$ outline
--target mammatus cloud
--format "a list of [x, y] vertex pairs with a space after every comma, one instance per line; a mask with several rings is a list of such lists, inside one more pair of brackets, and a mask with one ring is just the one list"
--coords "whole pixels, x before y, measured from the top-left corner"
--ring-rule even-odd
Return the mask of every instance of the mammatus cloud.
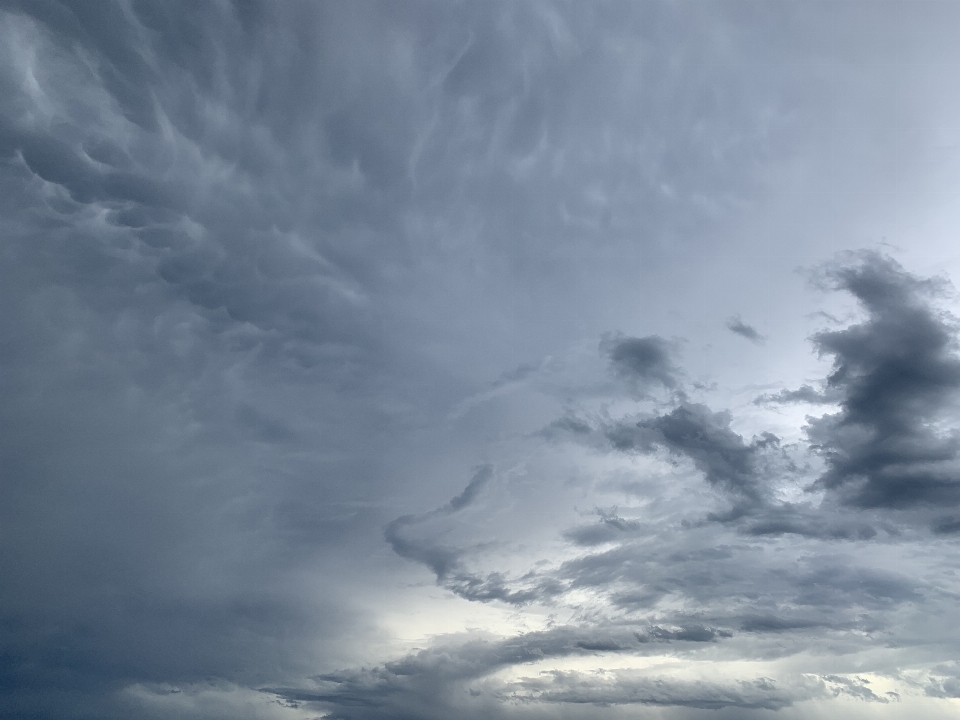
[[[835, 239], [945, 217], [943, 232], [918, 233], [904, 264], [941, 267], [953, 211], [929, 207], [959, 162], [943, 129], [959, 126], [949, 86], [958, 66], [954, 6], [769, 4], [756, 12], [738, 3], [457, 3], [6, 0], [0, 8], [0, 717], [27, 720], [411, 718], [812, 718], [902, 702], [911, 715], [935, 718], [957, 694], [958, 618], [954, 328], [943, 289], [876, 253], [846, 259], [822, 272], [821, 283], [860, 303], [861, 317], [814, 336], [813, 349], [834, 366], [820, 382], [800, 370], [805, 328], [792, 322], [795, 271], [841, 249]], [[745, 353], [728, 332], [758, 341], [757, 328], [777, 328], [761, 349]], [[751, 406], [745, 387], [775, 388]]]

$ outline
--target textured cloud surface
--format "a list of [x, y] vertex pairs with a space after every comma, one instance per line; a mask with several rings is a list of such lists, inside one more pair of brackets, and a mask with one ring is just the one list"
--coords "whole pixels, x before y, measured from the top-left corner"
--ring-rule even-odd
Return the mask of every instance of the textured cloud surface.
[[956, 552], [960, 536], [960, 356], [956, 299], [960, 108], [953, 86], [960, 65], [955, 4], [663, 3], [381, 3], [8, 0], [0, 6], [0, 716], [27, 720], [162, 718], [698, 718], [955, 717], [960, 699], [960, 610]]

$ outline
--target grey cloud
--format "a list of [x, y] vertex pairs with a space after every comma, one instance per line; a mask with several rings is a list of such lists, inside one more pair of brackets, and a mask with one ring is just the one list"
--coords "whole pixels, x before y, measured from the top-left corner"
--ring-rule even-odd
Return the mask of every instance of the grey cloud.
[[813, 339], [819, 353], [833, 356], [833, 371], [827, 379], [827, 388], [839, 397], [840, 412], [812, 420], [807, 432], [828, 465], [818, 484], [840, 496], [845, 504], [860, 507], [907, 508], [918, 504], [955, 505], [960, 499], [960, 441], [955, 430], [939, 430], [937, 424], [955, 406], [960, 382], [960, 359], [956, 354], [956, 325], [952, 318], [929, 304], [938, 287], [934, 282], [917, 279], [891, 259], [869, 252], [853, 264], [832, 267], [826, 271], [826, 280], [854, 295], [868, 315], [866, 319], [845, 329], [819, 332]]
[[[270, 99], [290, 73], [260, 83], [281, 18], [265, 5], [261, 28], [248, 37], [238, 30], [233, 6], [7, 2], [0, 11], [3, 50], [0, 131], [4, 249], [2, 337], [4, 507], [2, 581], [19, 589], [0, 602], [5, 692], [0, 707], [4, 716], [58, 718], [147, 716], [147, 708], [121, 709], [116, 695], [130, 683], [216, 680], [245, 686], [310, 671], [318, 660], [307, 636], [322, 636], [332, 649], [354, 614], [324, 595], [294, 589], [290, 568], [329, 562], [332, 548], [376, 532], [385, 520], [372, 499], [381, 494], [377, 482], [380, 459], [351, 449], [359, 436], [388, 453], [387, 418], [370, 391], [383, 367], [367, 274], [341, 254], [308, 217], [341, 182], [316, 155], [318, 178], [285, 164], [284, 153], [303, 158], [311, 151], [291, 146], [269, 116]], [[272, 107], [279, 117], [303, 122], [305, 106]], [[356, 573], [337, 571], [345, 583]]]
[[[870, 681], [864, 678], [856, 677], [852, 678], [832, 675], [825, 675], [821, 678], [830, 685], [827, 685], [835, 695], [848, 695], [869, 702], [889, 703], [892, 698], [885, 696], [879, 696], [869, 687]], [[896, 697], [896, 692], [892, 694]]]
[[489, 478], [492, 471], [488, 466], [479, 470], [461, 493], [445, 505], [432, 511], [418, 515], [408, 515], [397, 518], [389, 523], [384, 530], [384, 537], [398, 555], [424, 564], [436, 574], [438, 580], [444, 580], [457, 565], [460, 553], [456, 549], [437, 546], [427, 542], [413, 540], [405, 537], [404, 528], [422, 524], [437, 516], [456, 512], [469, 504]]
[[740, 629], [745, 632], [772, 633], [781, 633], [796, 630], [804, 630], [823, 627], [827, 625], [822, 619], [793, 618], [770, 615], [750, 616], [743, 619]]
[[[863, 253], [852, 261], [827, 267], [822, 274], [824, 285], [853, 294], [867, 313], [867, 319], [843, 329], [818, 332], [812, 339], [819, 354], [833, 356], [834, 368], [820, 391], [808, 385], [755, 399], [761, 405], [796, 402], [838, 404], [841, 411], [811, 419], [806, 430], [813, 450], [823, 456], [828, 469], [816, 482], [849, 507], [901, 509], [930, 504], [953, 505], [960, 497], [956, 480], [960, 465], [960, 444], [956, 432], [942, 425], [956, 409], [960, 382], [960, 359], [956, 354], [956, 327], [954, 319], [931, 304], [944, 284], [911, 276], [892, 260], [876, 253]], [[617, 450], [648, 452], [658, 446], [690, 458], [710, 483], [731, 493], [735, 508], [715, 518], [733, 520], [764, 510], [744, 531], [756, 535], [787, 533], [838, 538], [869, 538], [877, 533], [868, 521], [850, 521], [791, 505], [772, 506], [764, 484], [775, 473], [788, 470], [788, 464], [764, 465], [759, 461], [777, 450], [777, 438], [767, 432], [749, 443], [729, 429], [731, 415], [713, 412], [701, 404], [682, 402], [670, 412], [639, 421], [634, 429], [627, 421], [610, 424], [604, 432]], [[949, 524], [933, 521], [936, 532], [944, 533]]]
[[652, 385], [660, 385], [669, 390], [677, 389], [679, 370], [672, 359], [670, 345], [660, 336], [634, 337], [615, 336], [605, 339], [601, 344], [601, 350], [609, 357], [611, 365], [617, 374], [624, 378], [638, 382], [642, 390]]
[[[240, 186], [254, 182], [273, 185], [276, 177], [230, 172], [233, 187], [210, 188], [191, 152], [198, 137], [188, 129], [199, 109], [170, 96], [204, 84], [196, 75], [185, 86], [160, 78], [144, 59], [144, 55], [179, 79], [191, 72], [213, 72], [210, 58], [197, 57], [191, 43], [217, 49], [226, 38], [215, 31], [215, 26], [232, 27], [229, 16], [211, 24], [213, 8], [185, 8], [169, 13], [147, 13], [161, 47], [137, 48], [135, 44], [145, 6], [126, 13], [110, 3], [98, 9], [51, 2], [23, 4], [19, 11], [30, 15], [51, 34], [63, 33], [100, 63], [105, 92], [127, 113], [124, 118], [110, 118], [109, 102], [88, 110], [118, 124], [131, 120], [137, 124], [121, 133], [133, 138], [124, 149], [104, 131], [70, 116], [60, 121], [60, 134], [28, 126], [21, 117], [6, 116], [3, 133], [5, 146], [18, 153], [28, 171], [66, 190], [78, 207], [106, 205], [125, 227], [132, 221], [138, 232], [115, 234], [118, 241], [134, 244], [124, 259], [146, 270], [203, 311], [224, 312], [233, 323], [250, 323], [267, 334], [285, 333], [308, 345], [337, 343], [369, 346], [370, 334], [362, 330], [353, 296], [363, 296], [354, 278], [335, 263], [320, 259], [323, 250], [297, 249], [290, 220], [278, 217], [287, 210], [271, 191], [249, 200]], [[84, 252], [116, 263], [117, 251], [100, 242], [88, 242]], [[154, 135], [157, 112], [183, 134], [163, 139]], [[288, 340], [285, 347], [275, 336], [262, 339], [291, 354], [305, 355]], [[173, 28], [186, 43], [162, 45]], [[79, 89], [95, 90], [96, 77], [84, 76]], [[148, 87], [159, 96], [159, 107], [145, 93]], [[80, 96], [80, 101], [93, 105], [97, 99]], [[83, 150], [88, 147], [97, 161]]]
[[[867, 321], [814, 339], [836, 366], [828, 381], [769, 397], [768, 402], [838, 402], [840, 411], [811, 422], [809, 436], [826, 463], [821, 504], [779, 501], [776, 490], [797, 490], [801, 474], [771, 436], [742, 431], [709, 395], [725, 377], [689, 384], [668, 336], [710, 344], [724, 328], [696, 320], [718, 272], [752, 278], [734, 306], [745, 307], [790, 270], [741, 271], [770, 251], [747, 227], [754, 219], [825, 238], [899, 182], [926, 189], [915, 166], [946, 157], [939, 128], [955, 126], [934, 68], [954, 66], [951, 13], [766, 7], [760, 14], [733, 4], [535, 4], [182, 2], [13, 0], [0, 6], [0, 455], [4, 501], [0, 506], [0, 715], [35, 720], [192, 717], [271, 718], [323, 709], [340, 718], [503, 717], [527, 713], [595, 712], [617, 703], [771, 712], [821, 690], [762, 680], [727, 685], [619, 675], [599, 684], [582, 675], [555, 675], [509, 687], [491, 676], [550, 658], [696, 654], [712, 663], [821, 649], [834, 663], [888, 639], [904, 663], [920, 652], [909, 610], [948, 617], [949, 583], [937, 583], [931, 557], [954, 541], [956, 438], [947, 431], [957, 377], [951, 319], [934, 311], [927, 284], [875, 255], [834, 268], [827, 280], [862, 300]], [[537, 624], [540, 611], [575, 614], [580, 625], [485, 641], [426, 640], [427, 649], [387, 663], [408, 607], [458, 622], [465, 599]], [[522, 385], [524, 396], [484, 421], [449, 412], [477, 394]], [[618, 382], [566, 376], [528, 358], [573, 356], [589, 346], [591, 369], [606, 365]], [[491, 456], [504, 475], [483, 468], [449, 502], [451, 468], [469, 468]], [[905, 564], [880, 573], [855, 552], [883, 544]], [[846, 202], [802, 226], [808, 204], [841, 196]], [[610, 507], [626, 495], [631, 506], [586, 520], [570, 507]], [[954, 691], [946, 669], [931, 679], [930, 696]], [[620, 418], [618, 408], [637, 400], [660, 409]], [[416, 598], [427, 570], [446, 591]], [[603, 473], [620, 465], [623, 492], [615, 497]], [[616, 327], [638, 328], [639, 337], [607, 334], [596, 355], [596, 338]], [[829, 680], [845, 694], [872, 700], [859, 685]], [[921, 550], [916, 571], [901, 560], [912, 546]], [[287, 688], [283, 707], [259, 687]]]
[[594, 429], [590, 424], [583, 420], [571, 416], [567, 416], [554, 421], [544, 430], [544, 434], [549, 437], [556, 431], [576, 434], [574, 435], [587, 436], [592, 434]]
[[656, 447], [662, 447], [673, 453], [689, 458], [710, 484], [728, 492], [736, 504], [735, 514], [741, 514], [749, 507], [763, 502], [766, 496], [763, 480], [762, 455], [767, 452], [774, 452], [778, 449], [779, 439], [771, 433], [765, 433], [748, 443], [730, 428], [732, 416], [725, 412], [713, 412], [703, 404], [683, 403], [670, 412], [637, 422], [634, 427], [624, 424], [616, 424], [607, 430], [607, 435], [616, 449], [623, 451], [649, 451]]
[[[709, 555], [689, 553], [660, 554], [646, 538], [652, 533], [642, 522], [625, 520], [615, 513], [601, 513], [598, 524], [575, 526], [564, 533], [565, 539], [582, 548], [612, 545], [601, 552], [591, 551], [534, 580], [539, 588], [551, 577], [555, 593], [588, 588], [605, 596], [616, 606], [630, 612], [652, 613], [665, 597], [686, 599], [710, 614], [712, 625], [696, 624], [670, 613], [635, 636], [642, 642], [710, 642], [732, 634], [716, 628], [738, 628], [753, 635], [782, 635], [816, 637], [825, 633], [848, 633], [882, 626], [883, 621], [869, 615], [889, 613], [908, 604], [921, 602], [930, 588], [907, 575], [859, 566], [848, 559], [812, 558], [794, 571], [762, 563], [754, 566], [742, 551]], [[680, 399], [672, 410], [640, 419], [599, 423], [615, 450], [648, 453], [660, 448], [689, 460], [711, 485], [723, 491], [734, 503], [733, 510], [708, 514], [707, 518], [731, 524], [740, 535], [765, 540], [791, 535], [818, 541], [867, 542], [878, 536], [878, 526], [891, 538], [897, 533], [872, 514], [853, 515], [829, 502], [817, 506], [776, 501], [767, 485], [779, 482], [778, 474], [795, 471], [773, 434], [762, 434], [749, 442], [731, 429], [732, 416]], [[836, 681], [831, 692], [854, 695], [866, 700], [887, 701], [887, 696], [873, 696], [863, 684]], [[826, 384], [846, 408], [846, 386], [835, 382], [836, 370]], [[760, 590], [744, 596], [743, 585], [747, 576]], [[593, 432], [592, 427], [578, 420], [576, 436]], [[935, 526], [942, 535], [950, 532], [949, 517]], [[872, 268], [856, 265], [837, 273], [869, 272]], [[668, 544], [662, 529], [656, 543], [660, 549]], [[892, 309], [898, 308], [897, 298], [885, 298]], [[615, 647], [601, 642], [590, 647]], [[822, 344], [824, 334], [815, 337]]]
[[795, 390], [782, 390], [775, 394], [767, 394], [757, 397], [753, 402], [758, 405], [771, 405], [793, 403], [821, 404], [834, 402], [840, 397], [835, 392], [831, 394], [818, 390], [809, 385], [803, 385]]
[[[746, 562], [741, 548], [672, 552], [659, 557], [655, 548], [634, 543], [566, 563], [557, 574], [574, 588], [590, 588], [609, 593], [624, 587], [647, 588], [648, 602], [626, 601], [635, 608], [654, 609], [659, 597], [698, 599], [700, 615], [711, 616], [709, 624], [674, 614], [673, 618], [637, 627], [631, 624], [566, 627], [494, 641], [468, 642], [460, 646], [438, 645], [372, 671], [352, 671], [324, 676], [320, 682], [327, 690], [274, 691], [296, 700], [318, 703], [345, 718], [402, 717], [414, 706], [420, 713], [445, 712], [489, 712], [484, 706], [463, 706], [459, 688], [472, 688], [470, 698], [512, 697], [533, 702], [617, 704], [653, 704], [709, 708], [732, 707], [782, 708], [800, 699], [845, 694], [867, 701], [886, 702], [890, 697], [873, 693], [863, 681], [834, 675], [802, 688], [786, 688], [771, 681], [743, 682], [727, 687], [698, 683], [671, 685], [671, 681], [625, 675], [614, 680], [579, 674], [524, 679], [507, 688], [481, 680], [502, 667], [585, 653], [648, 653], [666, 645], [677, 651], [736, 640], [735, 627], [751, 635], [794, 636], [807, 640], [825, 632], [855, 635], [875, 631], [877, 620], [866, 613], [882, 613], [919, 601], [922, 596], [910, 578], [893, 573], [852, 567], [836, 561], [812, 559], [792, 574], [776, 563]], [[744, 577], [750, 577], [750, 591], [745, 593]], [[779, 613], [768, 612], [782, 602]]]
[[656, 677], [640, 677], [628, 671], [612, 671], [604, 677], [576, 672], [554, 671], [546, 677], [528, 679], [518, 684], [522, 691], [519, 697], [540, 702], [613, 705], [644, 705], [685, 707], [713, 710], [729, 708], [778, 710], [788, 707], [798, 700], [815, 697], [820, 693], [779, 687], [774, 681], [764, 678], [752, 681], [741, 681], [727, 685], [699, 681], [687, 681]]
[[462, 492], [451, 500], [448, 505], [451, 511], [461, 510], [475, 500], [477, 496], [483, 488], [490, 480], [493, 475], [493, 470], [492, 466], [487, 465], [480, 468]]
[[639, 521], [620, 517], [614, 508], [608, 512], [598, 509], [599, 522], [577, 526], [564, 532], [565, 538], [579, 545], [586, 546], [592, 546], [623, 539], [633, 534], [647, 530], [644, 524]]
[[739, 315], [729, 318], [726, 324], [727, 328], [732, 332], [751, 341], [756, 344], [761, 344], [765, 342], [766, 338], [758, 331], [753, 327], [748, 324], [744, 323]]
[[933, 669], [924, 689], [924, 693], [928, 696], [942, 698], [960, 698], [960, 671], [955, 662], [948, 664], [941, 665]]
[[18, 150], [27, 168], [37, 176], [48, 182], [63, 186], [75, 201], [85, 203], [101, 201], [128, 202], [164, 210], [185, 210], [186, 198], [182, 190], [171, 183], [158, 182], [152, 178], [132, 172], [103, 169], [96, 164], [87, 160], [80, 152], [64, 142], [57, 139], [26, 132], [14, 132], [4, 142]]
[[[385, 539], [399, 556], [426, 565], [436, 576], [438, 583], [465, 599], [484, 602], [499, 601], [515, 604], [523, 604], [535, 599], [547, 597], [559, 590], [554, 583], [537, 580], [533, 585], [522, 580], [510, 582], [499, 572], [478, 575], [467, 570], [461, 561], [466, 549], [441, 545], [430, 536], [429, 521], [458, 513], [470, 505], [493, 476], [493, 468], [487, 465], [480, 468], [462, 492], [442, 506], [423, 514], [402, 516], [389, 523], [384, 530]], [[427, 537], [411, 537], [411, 528], [426, 526]]]
[[375, 668], [344, 671], [318, 676], [317, 683], [321, 688], [268, 688], [272, 692], [292, 700], [318, 703], [332, 710], [335, 717], [350, 718], [383, 717], [407, 717], [418, 713], [439, 717], [450, 710], [457, 693], [467, 683], [481, 679], [504, 667], [534, 662], [549, 658], [587, 655], [600, 651], [626, 651], [637, 646], [637, 641], [628, 630], [586, 631], [571, 627], [562, 627], [547, 631], [530, 633], [516, 637], [496, 640], [468, 640], [458, 643], [438, 644]]
[[241, 403], [237, 413], [239, 423], [256, 439], [266, 442], [288, 443], [297, 440], [297, 433], [280, 420], [267, 416], [248, 403]]
[[925, 694], [932, 697], [943, 698], [960, 698], [960, 679], [954, 678], [948, 678], [931, 681], [925, 690]]
[[877, 530], [871, 523], [871, 518], [855, 518], [841, 512], [832, 512], [827, 508], [814, 509], [809, 505], [781, 503], [769, 505], [749, 519], [745, 519], [741, 526], [742, 532], [748, 535], [761, 536], [772, 536], [789, 534], [808, 537], [814, 537], [826, 540], [867, 540], [877, 535]]
[[[828, 630], [849, 631], [871, 625], [862, 612], [891, 612], [896, 608], [922, 601], [930, 591], [929, 584], [901, 573], [859, 566], [849, 557], [835, 559], [810, 557], [797, 567], [783, 568], [760, 546], [722, 547], [694, 552], [668, 549], [674, 544], [684, 547], [684, 533], [677, 530], [672, 538], [665, 529], [656, 541], [619, 538], [618, 545], [565, 562], [555, 574], [565, 587], [602, 593], [617, 607], [642, 614], [657, 613], [660, 601], [668, 597], [697, 608], [710, 619], [707, 627], [703, 616], [695, 620], [668, 610], [655, 625], [663, 629], [668, 618], [677, 628], [713, 627], [717, 631], [738, 628], [751, 633], [778, 633], [794, 631], [812, 638]], [[725, 526], [704, 526], [702, 531], [719, 532]], [[815, 539], [830, 539], [826, 532], [812, 535]], [[648, 638], [657, 636], [646, 630]]]
[[[724, 707], [721, 700], [695, 700], [692, 704], [682, 691], [699, 686], [680, 684], [675, 690], [666, 679], [651, 680], [651, 687], [659, 687], [656, 701], [639, 696], [622, 700], [617, 689], [582, 686], [576, 689], [551, 683], [551, 689], [542, 686], [541, 681], [526, 679], [512, 685], [483, 680], [503, 667], [520, 666], [553, 658], [588, 656], [598, 653], [621, 653], [641, 652], [650, 642], [665, 643], [677, 641], [697, 644], [731, 636], [699, 625], [672, 630], [658, 627], [649, 628], [642, 634], [627, 627], [584, 627], [562, 626], [550, 630], [493, 640], [484, 639], [438, 644], [375, 668], [350, 670], [318, 676], [315, 687], [265, 689], [291, 700], [317, 704], [340, 718], [403, 717], [420, 714], [432, 717], [455, 711], [482, 713], [491, 711], [480, 699], [479, 705], [469, 706], [472, 698], [488, 696], [530, 699], [533, 692], [543, 701], [573, 703], [623, 703], [708, 707]], [[462, 692], [471, 686], [480, 687], [482, 691], [469, 694]], [[737, 705], [735, 691], [726, 704]], [[720, 688], [709, 688], [718, 694]]]
[[841, 608], [845, 606], [855, 605], [866, 608], [883, 608], [920, 600], [924, 583], [919, 583], [904, 575], [872, 569], [825, 565], [798, 575], [796, 586], [796, 596], [791, 600], [798, 605], [828, 608]]
[[669, 642], [674, 640], [698, 643], [715, 642], [719, 638], [731, 637], [732, 633], [727, 630], [719, 630], [701, 625], [692, 625], [673, 630], [655, 626], [642, 633], [637, 633], [637, 639], [641, 642], [662, 641]]
[[952, 516], [951, 517], [943, 518], [936, 522], [933, 528], [934, 533], [941, 535], [947, 535], [960, 533], [960, 518]]

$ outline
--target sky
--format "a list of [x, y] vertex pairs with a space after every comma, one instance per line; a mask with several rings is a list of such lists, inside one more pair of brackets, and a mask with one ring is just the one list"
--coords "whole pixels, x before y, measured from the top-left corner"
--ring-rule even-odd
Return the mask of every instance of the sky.
[[0, 715], [17, 720], [384, 720], [697, 719], [950, 718], [960, 713], [960, 294], [960, 92], [960, 5], [953, 2], [339, 2], [2, 0], [0, 25]]

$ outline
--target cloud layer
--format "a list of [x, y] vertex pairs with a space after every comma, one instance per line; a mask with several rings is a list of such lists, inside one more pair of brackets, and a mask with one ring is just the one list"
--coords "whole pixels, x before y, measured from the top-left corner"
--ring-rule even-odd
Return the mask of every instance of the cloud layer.
[[[900, 701], [904, 687], [917, 687], [932, 698], [948, 691], [930, 667], [925, 686], [896, 664], [873, 667], [888, 688], [878, 693], [862, 675], [820, 672], [790, 658], [828, 653], [853, 659], [893, 644], [916, 662], [944, 644], [943, 636], [914, 636], [923, 625], [940, 634], [956, 590], [936, 536], [954, 532], [941, 518], [948, 496], [928, 505], [926, 478], [896, 476], [902, 487], [882, 503], [863, 501], [871, 479], [859, 466], [837, 460], [839, 452], [864, 454], [884, 446], [883, 460], [898, 468], [914, 460], [896, 455], [899, 445], [880, 433], [887, 424], [929, 446], [953, 448], [933, 423], [935, 412], [949, 420], [960, 378], [954, 376], [956, 328], [952, 317], [932, 304], [946, 286], [912, 276], [890, 258], [870, 252], [825, 267], [821, 275], [861, 303], [865, 318], [843, 329], [818, 332], [811, 338], [817, 350], [834, 358], [813, 405], [827, 395], [840, 410], [807, 419], [805, 443], [787, 449], [773, 433], [761, 432], [748, 442], [732, 428], [734, 416], [691, 401], [678, 366], [661, 338], [607, 337], [599, 348], [630, 398], [639, 380], [672, 389], [665, 406], [616, 419], [602, 415], [553, 423], [548, 441], [586, 444], [598, 453], [652, 458], [664, 470], [643, 472], [648, 484], [629, 491], [629, 506], [596, 511], [594, 520], [572, 526], [561, 535], [574, 555], [554, 567], [537, 562], [511, 576], [494, 569], [463, 571], [469, 565], [504, 565], [504, 547], [482, 542], [484, 521], [469, 521], [473, 542], [445, 548], [437, 543], [451, 532], [436, 523], [476, 501], [495, 514], [498, 502], [484, 502], [477, 489], [491, 481], [491, 467], [484, 467], [454, 500], [424, 515], [402, 517], [388, 525], [387, 536], [397, 554], [430, 567], [439, 583], [466, 600], [574, 610], [568, 623], [502, 640], [467, 639], [421, 651], [376, 669], [320, 677], [327, 691], [276, 692], [324, 707], [345, 718], [403, 715], [412, 706], [422, 713], [491, 712], [485, 703], [562, 704], [664, 706], [696, 710], [736, 708], [772, 711], [828, 698], [848, 697], [882, 705]], [[629, 668], [602, 669], [623, 657], [683, 661], [680, 668], [745, 660], [772, 668], [794, 666], [790, 673], [710, 682]], [[557, 658], [597, 669], [550, 669]], [[779, 403], [805, 400], [801, 394], [788, 390], [774, 396]], [[424, 534], [418, 541], [403, 539], [402, 531], [417, 525]], [[682, 488], [672, 507], [666, 500], [670, 483]], [[847, 425], [868, 420], [871, 426], [852, 434]], [[939, 618], [932, 626], [922, 618], [929, 611]], [[891, 421], [875, 408], [890, 408]], [[525, 666], [543, 668], [532, 676]]]
[[946, 275], [960, 271], [953, 254], [957, 47], [955, 7], [635, 3], [573, 6], [551, 3], [84, 2], [35, 0], [0, 3], [0, 588], [0, 716], [36, 720], [108, 718], [785, 717], [882, 716], [897, 704], [922, 717], [949, 716], [958, 691], [955, 547], [959, 533], [956, 300]]

